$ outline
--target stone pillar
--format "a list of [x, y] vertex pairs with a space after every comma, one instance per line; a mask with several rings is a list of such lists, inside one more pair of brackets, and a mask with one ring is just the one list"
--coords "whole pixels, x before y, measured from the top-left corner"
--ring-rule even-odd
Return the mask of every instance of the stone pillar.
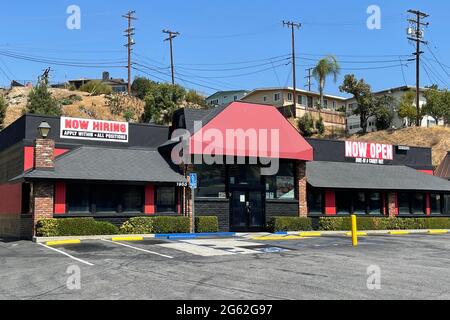
[[397, 197], [397, 193], [395, 192], [389, 192], [388, 195], [388, 213], [390, 218], [396, 217], [398, 214]]
[[54, 169], [54, 154], [55, 144], [54, 140], [50, 139], [36, 139], [35, 143], [34, 156], [34, 169]]
[[306, 168], [306, 163], [305, 161], [301, 161], [297, 163], [296, 170], [297, 183], [298, 183], [297, 187], [299, 206], [299, 216], [302, 217], [306, 217], [308, 213], [307, 200], [307, 193]]

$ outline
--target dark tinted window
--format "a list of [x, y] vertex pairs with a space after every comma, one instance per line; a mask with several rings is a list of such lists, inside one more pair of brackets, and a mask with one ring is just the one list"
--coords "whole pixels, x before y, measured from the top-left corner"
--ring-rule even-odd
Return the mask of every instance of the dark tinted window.
[[278, 171], [276, 175], [270, 176], [265, 176], [266, 182], [266, 198], [271, 199], [295, 199], [295, 187], [294, 166], [292, 162], [280, 162]]
[[412, 213], [421, 214], [425, 213], [424, 212], [425, 204], [424, 198], [424, 194], [420, 193], [414, 193], [410, 196], [412, 196], [411, 201], [411, 205]]
[[382, 202], [381, 194], [378, 192], [369, 192], [368, 195], [368, 209], [370, 214], [381, 214]]
[[175, 206], [176, 208], [176, 196], [175, 187], [157, 187], [156, 192], [156, 211], [159, 212], [174, 212], [176, 211]]
[[310, 213], [314, 213], [319, 214], [323, 213], [323, 207], [324, 203], [323, 198], [323, 192], [320, 190], [312, 189], [308, 189], [307, 193], [308, 201], [308, 212]]
[[366, 212], [366, 197], [364, 192], [354, 192], [353, 195], [353, 213], [358, 214], [365, 214]]
[[195, 169], [198, 175], [198, 187], [196, 190], [196, 196], [199, 197], [222, 198], [226, 198], [225, 189], [225, 166], [221, 165], [196, 165]]
[[430, 206], [431, 214], [441, 214], [443, 210], [443, 196], [440, 194], [430, 194]]
[[82, 213], [86, 213], [90, 212], [90, 185], [74, 184], [68, 184], [67, 187], [67, 200], [66, 198], [67, 204], [67, 210], [69, 213], [73, 213], [77, 212]]
[[351, 196], [352, 195], [347, 192], [342, 191], [338, 191], [337, 193], [336, 191], [336, 205], [337, 213], [340, 214], [346, 214], [350, 213], [351, 201]]
[[397, 197], [399, 213], [402, 214], [409, 214], [410, 212], [410, 197], [408, 193], [399, 193], [398, 192]]

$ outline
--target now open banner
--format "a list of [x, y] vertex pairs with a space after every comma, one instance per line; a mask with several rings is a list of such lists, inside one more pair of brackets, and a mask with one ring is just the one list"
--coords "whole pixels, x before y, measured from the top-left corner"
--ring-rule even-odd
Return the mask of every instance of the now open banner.
[[363, 142], [349, 141], [345, 141], [345, 158], [355, 158], [357, 163], [384, 164], [385, 159], [389, 161], [393, 160], [393, 145], [387, 144], [375, 143]]
[[129, 138], [129, 128], [128, 123], [124, 122], [111, 121], [91, 119], [83, 119], [77, 118], [61, 117], [60, 124], [60, 138], [68, 139], [91, 140], [99, 141], [118, 142], [127, 143]]

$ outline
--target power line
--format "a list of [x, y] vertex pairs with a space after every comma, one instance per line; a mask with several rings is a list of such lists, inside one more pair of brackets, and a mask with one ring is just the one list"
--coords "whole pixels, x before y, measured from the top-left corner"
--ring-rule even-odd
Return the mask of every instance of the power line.
[[434, 53], [431, 49], [427, 43], [426, 45], [428, 49], [432, 55], [435, 61], [439, 64], [441, 68], [448, 77], [450, 77], [450, 75], [446, 69], [445, 69], [443, 64], [439, 61]]
[[135, 15], [135, 11], [128, 11], [127, 14], [121, 16], [127, 20], [127, 29], [125, 30], [124, 31], [127, 38], [127, 42], [124, 47], [127, 47], [127, 57], [128, 55], [127, 64], [127, 89], [128, 95], [131, 95], [131, 59], [132, 47], [135, 43], [134, 39], [132, 37], [134, 34], [135, 28], [132, 27], [132, 21], [138, 19], [133, 15]]
[[251, 69], [263, 66], [270, 65], [274, 63], [285, 61], [291, 59], [289, 57], [277, 60], [273, 60], [269, 62], [254, 65], [250, 65], [241, 67], [229, 68], [215, 69], [195, 68], [189, 68], [176, 65], [180, 68], [188, 70], [197, 71], [211, 72], [224, 71], [234, 71], [238, 70]]

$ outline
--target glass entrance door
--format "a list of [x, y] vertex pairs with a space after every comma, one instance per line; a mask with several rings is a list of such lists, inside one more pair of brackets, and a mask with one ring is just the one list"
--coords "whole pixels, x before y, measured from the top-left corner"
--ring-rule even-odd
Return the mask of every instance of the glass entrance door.
[[231, 191], [230, 214], [230, 229], [233, 231], [260, 231], [264, 229], [265, 225], [265, 219], [264, 192], [261, 190], [250, 190], [241, 189]]

